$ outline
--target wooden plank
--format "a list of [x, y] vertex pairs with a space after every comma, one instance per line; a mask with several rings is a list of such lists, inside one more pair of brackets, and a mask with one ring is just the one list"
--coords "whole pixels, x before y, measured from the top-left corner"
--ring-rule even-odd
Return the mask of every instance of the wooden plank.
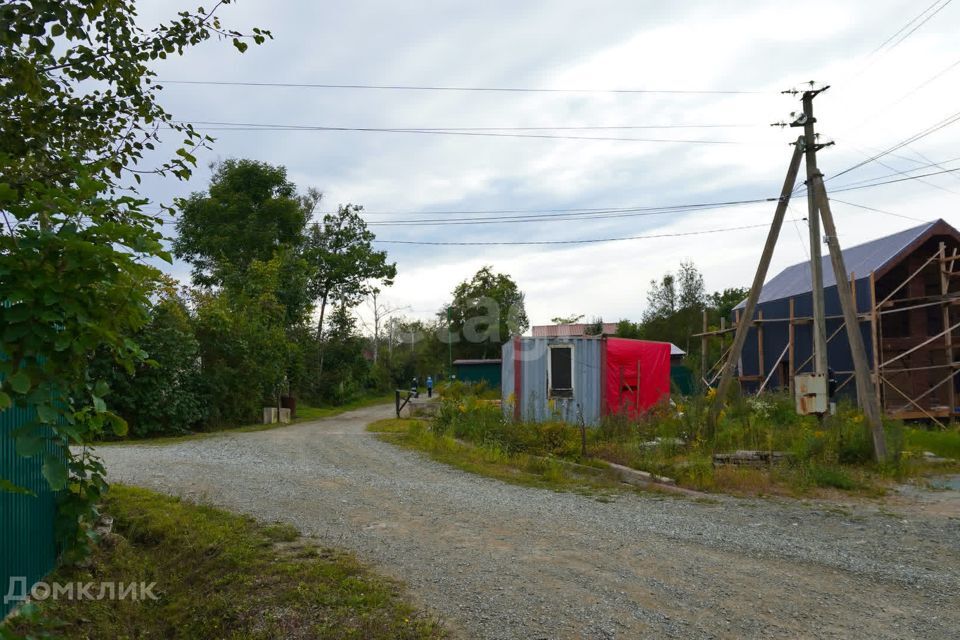
[[876, 393], [882, 409], [883, 405], [882, 391], [880, 383], [879, 358], [878, 317], [877, 309], [875, 273], [871, 270], [869, 278], [870, 302], [870, 321], [872, 352], [872, 377]]
[[[837, 289], [845, 318], [844, 323], [847, 328], [847, 334], [854, 363], [858, 398], [862, 404], [867, 422], [870, 426], [873, 439], [875, 456], [878, 462], [885, 462], [887, 455], [885, 434], [883, 428], [878, 399], [870, 379], [870, 368], [866, 357], [865, 346], [859, 327], [855, 303], [848, 288], [838, 285]], [[828, 198], [823, 183], [822, 176], [817, 176], [809, 187], [816, 190], [817, 199], [834, 272], [839, 280], [846, 277], [847, 272]]]
[[[946, 268], [946, 246], [944, 242], [939, 242], [939, 252], [941, 263], [940, 277], [941, 283], [941, 294], [945, 299], [948, 295], [950, 282], [949, 273], [952, 272], [954, 263], [951, 260], [949, 272]], [[944, 337], [944, 341], [946, 349], [946, 362], [950, 363], [954, 361], [952, 331], [948, 331]], [[955, 411], [956, 403], [955, 385], [951, 381], [947, 393], [949, 405], [951, 412]], [[942, 304], [942, 326], [945, 328], [950, 325], [950, 307], [948, 303]]]
[[792, 296], [789, 300], [789, 315], [790, 323], [788, 329], [788, 344], [789, 348], [788, 365], [788, 386], [792, 398], [795, 392], [794, 381], [795, 373], [795, 325], [794, 321], [795, 309], [795, 301]]
[[763, 313], [761, 309], [758, 313], [758, 318], [761, 322], [757, 326], [756, 330], [758, 347], [758, 375], [762, 378], [765, 374], [765, 359], [763, 339], [763, 327], [762, 323], [763, 317]]
[[706, 381], [707, 373], [708, 341], [707, 335], [708, 327], [708, 311], [704, 308], [702, 316], [702, 328], [703, 332], [701, 335], [701, 354], [700, 361], [701, 379]]

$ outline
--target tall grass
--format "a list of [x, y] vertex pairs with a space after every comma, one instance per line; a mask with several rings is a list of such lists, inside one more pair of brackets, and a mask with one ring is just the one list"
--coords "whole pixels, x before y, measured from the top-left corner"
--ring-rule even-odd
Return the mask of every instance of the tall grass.
[[[793, 399], [786, 394], [768, 394], [758, 397], [732, 396], [720, 414], [716, 430], [705, 429], [712, 395], [684, 398], [672, 404], [662, 404], [638, 419], [622, 415], [608, 416], [588, 432], [588, 456], [675, 478], [684, 487], [741, 491], [752, 493], [799, 493], [818, 488], [858, 491], [870, 490], [890, 478], [900, 478], [929, 470], [917, 463], [919, 450], [930, 450], [939, 455], [960, 457], [960, 431], [934, 433], [904, 426], [901, 422], [890, 420], [884, 423], [890, 461], [881, 466], [873, 462], [873, 441], [862, 414], [850, 403], [841, 403], [837, 414], [821, 419], [796, 414]], [[582, 462], [579, 430], [574, 426], [555, 421], [540, 423], [512, 421], [500, 409], [466, 391], [446, 397], [429, 428], [434, 435], [466, 441], [511, 456], [523, 454], [555, 457]], [[783, 464], [761, 469], [743, 469], [715, 467], [712, 454], [739, 450], [778, 452], [785, 454]]]

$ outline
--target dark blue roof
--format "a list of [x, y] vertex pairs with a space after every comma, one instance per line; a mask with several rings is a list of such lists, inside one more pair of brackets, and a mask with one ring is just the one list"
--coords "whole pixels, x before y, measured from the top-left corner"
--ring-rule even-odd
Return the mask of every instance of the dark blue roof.
[[[895, 262], [899, 255], [907, 249], [920, 238], [932, 232], [935, 226], [943, 225], [946, 232], [956, 235], [958, 232], [942, 220], [936, 220], [868, 242], [844, 249], [843, 256], [848, 275], [855, 274], [858, 280], [869, 277], [871, 272], [879, 271], [888, 264]], [[790, 266], [782, 271], [763, 286], [758, 302], [762, 303], [791, 297], [810, 292], [812, 288], [810, 261]], [[822, 256], [823, 279], [825, 288], [837, 285], [829, 255]], [[745, 306], [745, 300], [734, 308], [741, 308]]]

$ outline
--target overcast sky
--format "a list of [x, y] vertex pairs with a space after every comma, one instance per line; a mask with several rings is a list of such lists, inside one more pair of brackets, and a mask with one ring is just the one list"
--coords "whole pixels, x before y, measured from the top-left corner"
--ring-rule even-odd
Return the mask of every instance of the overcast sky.
[[[210, 42], [156, 66], [162, 80], [589, 89], [749, 91], [745, 94], [536, 93], [362, 90], [165, 84], [161, 101], [178, 118], [191, 121], [374, 128], [737, 125], [732, 127], [524, 132], [554, 135], [712, 141], [732, 144], [580, 140], [315, 131], [209, 131], [218, 139], [189, 183], [157, 179], [145, 181], [145, 195], [164, 204], [208, 185], [210, 161], [245, 157], [285, 166], [297, 187], [322, 189], [324, 211], [345, 203], [362, 204], [378, 239], [446, 242], [568, 240], [688, 233], [770, 223], [772, 202], [667, 215], [446, 226], [388, 226], [386, 222], [437, 217], [494, 217], [505, 213], [455, 214], [460, 211], [649, 207], [761, 198], [778, 194], [798, 130], [769, 127], [801, 107], [796, 97], [778, 93], [812, 79], [833, 86], [815, 100], [819, 132], [837, 144], [819, 153], [820, 166], [827, 178], [960, 111], [960, 64], [916, 90], [959, 59], [960, 2], [949, 4], [897, 46], [875, 50], [929, 4], [900, 0], [764, 1], [489, 1], [485, 2], [242, 0], [218, 12], [225, 24], [243, 31], [255, 25], [272, 31], [275, 39], [240, 56], [227, 42]], [[715, 233], [574, 245], [520, 246], [431, 246], [380, 244], [398, 265], [398, 279], [386, 295], [392, 305], [410, 305], [409, 316], [428, 317], [442, 307], [454, 286], [486, 263], [512, 276], [525, 293], [531, 322], [539, 325], [560, 314], [640, 319], [649, 281], [691, 259], [703, 272], [708, 290], [750, 285], [766, 232], [763, 227]], [[959, 226], [960, 172], [836, 194], [836, 198], [920, 220], [942, 219]], [[959, 167], [960, 122], [870, 164], [828, 182], [830, 189], [938, 161], [946, 168]], [[848, 246], [919, 224], [914, 220], [834, 203], [841, 244]], [[804, 197], [793, 202], [769, 276], [807, 256]], [[144, 25], [174, 15], [176, 2], [151, 0], [140, 7]], [[189, 267], [178, 263], [167, 270], [186, 281]]]

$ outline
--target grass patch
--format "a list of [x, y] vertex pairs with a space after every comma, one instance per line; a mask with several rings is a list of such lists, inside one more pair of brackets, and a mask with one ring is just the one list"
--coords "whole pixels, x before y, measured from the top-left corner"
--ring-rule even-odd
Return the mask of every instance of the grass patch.
[[600, 463], [594, 463], [590, 471], [585, 469], [581, 471], [559, 459], [523, 453], [510, 453], [498, 444], [492, 443], [478, 445], [455, 438], [451, 435], [439, 434], [428, 428], [424, 421], [413, 419], [385, 419], [370, 423], [367, 430], [378, 434], [382, 440], [425, 453], [435, 460], [463, 470], [514, 484], [564, 491], [580, 491], [594, 494], [622, 488], [622, 484]]
[[59, 568], [47, 582], [155, 582], [159, 601], [51, 599], [27, 606], [6, 624], [6, 631], [37, 637], [78, 638], [237, 638], [252, 639], [293, 638], [440, 638], [446, 635], [436, 622], [415, 610], [403, 597], [400, 584], [365, 570], [350, 554], [317, 547], [304, 540], [288, 525], [261, 525], [248, 518], [205, 506], [197, 506], [141, 489], [114, 484], [105, 501], [105, 511], [115, 517], [115, 532], [102, 541], [88, 568]]
[[[946, 458], [960, 453], [960, 431], [923, 431], [892, 420], [885, 421], [889, 459], [884, 465], [874, 462], [872, 440], [862, 414], [850, 403], [841, 403], [839, 413], [821, 422], [814, 417], [797, 415], [793, 399], [783, 394], [743, 397], [732, 395], [720, 413], [716, 430], [706, 428], [712, 395], [677, 399], [675, 405], [661, 404], [637, 419], [619, 415], [605, 417], [599, 426], [588, 428], [584, 453], [579, 429], [556, 418], [542, 422], [512, 421], [501, 408], [484, 401], [467, 386], [445, 395], [432, 420], [419, 425], [395, 423], [393, 439], [429, 453], [434, 458], [472, 471], [507, 480], [556, 487], [567, 483], [560, 463], [595, 464], [599, 459], [674, 479], [681, 488], [744, 495], [812, 496], [844, 492], [867, 497], [881, 496], [896, 482], [931, 474], [952, 472], [960, 463], [932, 462], [921, 454], [928, 450]], [[739, 450], [783, 453], [775, 465], [757, 468], [714, 466], [713, 454]], [[539, 468], [543, 459], [556, 461], [553, 467]]]
[[[264, 424], [256, 423], [240, 426], [226, 427], [174, 436], [167, 436], [151, 438], [114, 440], [98, 442], [96, 446], [110, 446], [132, 444], [149, 444], [164, 445], [208, 437], [222, 433], [243, 433], [265, 431], [290, 426], [282, 423]], [[302, 423], [336, 416], [349, 411], [394, 402], [394, 395], [386, 395], [365, 397], [343, 405], [324, 407], [314, 407], [303, 404], [297, 406], [297, 417], [293, 420], [293, 424]]]
[[928, 451], [942, 457], [960, 459], [960, 429], [955, 427], [947, 430], [929, 430], [913, 428], [905, 429], [904, 436], [904, 442], [905, 448], [911, 451], [921, 453]]

